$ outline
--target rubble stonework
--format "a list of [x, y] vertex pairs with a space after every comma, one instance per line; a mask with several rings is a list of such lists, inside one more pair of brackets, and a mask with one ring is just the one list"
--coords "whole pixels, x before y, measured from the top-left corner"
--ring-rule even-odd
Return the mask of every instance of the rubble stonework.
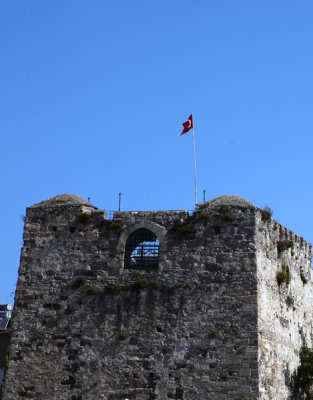
[[[311, 245], [272, 219], [263, 220], [261, 210], [248, 201], [235, 196], [225, 196], [199, 205], [192, 216], [187, 211], [115, 212], [113, 220], [107, 219], [107, 214], [75, 195], [61, 195], [27, 209], [12, 328], [9, 367], [6, 374], [3, 399], [82, 400], [89, 399], [128, 400], [236, 400], [240, 399], [285, 400], [290, 398], [293, 375], [299, 363], [299, 353], [302, 346], [312, 347], [312, 310]], [[159, 240], [159, 267], [148, 269], [124, 268], [125, 244], [129, 235], [141, 227], [150, 230]], [[289, 278], [278, 284], [277, 273], [283, 270]], [[278, 242], [289, 245], [279, 247]]]

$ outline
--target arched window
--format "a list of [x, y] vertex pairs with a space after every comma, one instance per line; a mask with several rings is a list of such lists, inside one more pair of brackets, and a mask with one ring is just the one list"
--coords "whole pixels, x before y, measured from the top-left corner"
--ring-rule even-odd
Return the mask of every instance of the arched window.
[[158, 268], [159, 262], [159, 242], [156, 236], [149, 229], [141, 228], [131, 233], [126, 242], [125, 247], [125, 258], [124, 263], [125, 269], [154, 269]]

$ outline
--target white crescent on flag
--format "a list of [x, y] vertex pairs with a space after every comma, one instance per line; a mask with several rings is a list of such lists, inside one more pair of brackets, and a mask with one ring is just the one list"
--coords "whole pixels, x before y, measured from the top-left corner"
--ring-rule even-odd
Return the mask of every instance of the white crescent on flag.
[[187, 120], [187, 121], [182, 124], [184, 128], [183, 132], [180, 134], [182, 135], [187, 132], [189, 131], [191, 131], [189, 130], [193, 128], [193, 118], [192, 113]]

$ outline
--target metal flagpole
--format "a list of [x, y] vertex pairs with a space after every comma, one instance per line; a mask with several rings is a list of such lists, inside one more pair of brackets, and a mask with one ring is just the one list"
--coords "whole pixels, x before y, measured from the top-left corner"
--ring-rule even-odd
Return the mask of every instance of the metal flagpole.
[[194, 125], [194, 116], [192, 112], [193, 129], [193, 140], [194, 156], [194, 164], [195, 180], [195, 208], [197, 204], [197, 187], [196, 170], [196, 157], [195, 146], [195, 142]]

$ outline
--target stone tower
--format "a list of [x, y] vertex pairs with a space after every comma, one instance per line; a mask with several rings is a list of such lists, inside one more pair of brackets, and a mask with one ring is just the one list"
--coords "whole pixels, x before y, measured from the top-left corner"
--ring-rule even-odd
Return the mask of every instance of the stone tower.
[[199, 205], [192, 215], [186, 211], [116, 212], [111, 216], [75, 195], [61, 195], [28, 208], [25, 221], [23, 246], [12, 323], [13, 330], [10, 351], [10, 363], [6, 375], [3, 399], [72, 400], [98, 399], [109, 400], [174, 400], [232, 400], [239, 399], [286, 400], [290, 398], [292, 377], [299, 363], [299, 352], [302, 346], [312, 347], [312, 312], [311, 245], [275, 221], [250, 202], [232, 195], [224, 196]]

